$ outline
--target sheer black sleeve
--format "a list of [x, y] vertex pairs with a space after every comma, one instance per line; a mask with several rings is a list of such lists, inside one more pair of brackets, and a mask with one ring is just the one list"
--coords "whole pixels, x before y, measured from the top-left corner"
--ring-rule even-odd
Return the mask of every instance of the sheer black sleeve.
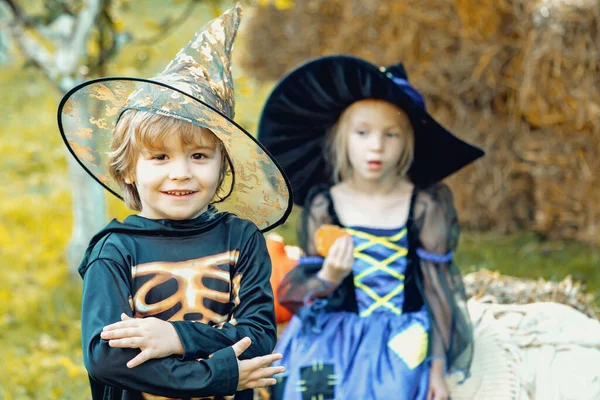
[[304, 305], [310, 304], [314, 298], [328, 296], [335, 288], [317, 277], [317, 272], [322, 268], [323, 258], [317, 254], [314, 243], [314, 234], [321, 225], [335, 223], [331, 210], [331, 200], [326, 187], [315, 187], [309, 193], [298, 223], [298, 233], [299, 243], [305, 255], [300, 260], [299, 264], [284, 277], [277, 291], [278, 302], [296, 314]]
[[473, 352], [473, 339], [472, 328], [466, 305], [466, 298], [461, 274], [453, 260], [459, 237], [459, 225], [451, 191], [446, 185], [440, 183], [419, 191], [415, 200], [414, 211], [414, 222], [419, 241], [416, 252], [419, 260], [420, 270], [419, 286], [432, 317], [432, 332], [430, 344], [430, 356], [444, 358], [446, 362], [446, 369], [451, 372], [461, 370], [468, 374]]

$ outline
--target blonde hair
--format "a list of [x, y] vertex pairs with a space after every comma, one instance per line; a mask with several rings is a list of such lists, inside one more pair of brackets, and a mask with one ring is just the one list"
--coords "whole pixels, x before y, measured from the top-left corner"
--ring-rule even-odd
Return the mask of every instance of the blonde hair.
[[352, 173], [352, 166], [348, 154], [348, 127], [352, 113], [358, 103], [363, 104], [367, 102], [378, 105], [388, 104], [396, 108], [403, 123], [401, 134], [403, 135], [404, 145], [398, 162], [397, 169], [398, 176], [402, 176], [406, 175], [414, 159], [414, 131], [408, 115], [400, 108], [393, 104], [380, 99], [364, 99], [353, 103], [344, 110], [336, 122], [327, 133], [323, 150], [334, 182], [338, 183], [350, 177]]
[[136, 211], [141, 211], [142, 205], [135, 183], [135, 169], [140, 152], [145, 149], [153, 151], [161, 151], [164, 147], [164, 142], [167, 136], [173, 132], [177, 132], [181, 141], [185, 145], [196, 144], [200, 146], [209, 146], [215, 149], [220, 148], [222, 156], [222, 172], [217, 191], [218, 192], [228, 171], [231, 167], [230, 159], [221, 141], [213, 134], [206, 134], [208, 130], [184, 120], [157, 114], [149, 111], [127, 110], [122, 114], [115, 127], [110, 144], [110, 150], [108, 154], [108, 171], [111, 177], [122, 189], [124, 201], [129, 208]]

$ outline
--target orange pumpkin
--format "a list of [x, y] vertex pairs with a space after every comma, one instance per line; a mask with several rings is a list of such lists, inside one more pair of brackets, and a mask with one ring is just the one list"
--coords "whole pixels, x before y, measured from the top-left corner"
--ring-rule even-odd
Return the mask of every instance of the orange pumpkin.
[[[276, 233], [272, 233], [266, 236], [267, 249], [271, 259], [272, 265], [271, 285], [275, 293], [283, 278], [289, 271], [297, 265], [301, 252], [299, 248], [294, 246], [286, 246], [283, 237]], [[276, 320], [278, 324], [289, 321], [292, 317], [292, 313], [280, 304], [275, 296], [274, 302], [275, 308]]]
[[[300, 247], [286, 245], [283, 237], [276, 233], [272, 233], [266, 236], [266, 242], [267, 248], [272, 264], [272, 273], [270, 282], [275, 294], [284, 276], [293, 268], [297, 265], [301, 254]], [[334, 225], [322, 225], [316, 230], [314, 238], [316, 249], [321, 256], [326, 257], [331, 246], [338, 238], [349, 234], [344, 229]], [[292, 313], [278, 302], [277, 298], [274, 299], [276, 319], [278, 324], [286, 322], [291, 319]]]
[[323, 257], [327, 256], [330, 249], [334, 242], [339, 238], [348, 235], [344, 228], [334, 225], [323, 224], [316, 231], [314, 235], [314, 240], [315, 246], [317, 253]]

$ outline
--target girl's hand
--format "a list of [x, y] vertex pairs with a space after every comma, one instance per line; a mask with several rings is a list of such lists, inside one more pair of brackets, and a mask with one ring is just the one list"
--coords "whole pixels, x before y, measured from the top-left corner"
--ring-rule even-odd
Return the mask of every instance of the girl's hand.
[[352, 236], [346, 234], [345, 236], [338, 238], [331, 247], [327, 256], [324, 261], [323, 266], [317, 275], [320, 278], [337, 286], [351, 273], [354, 260], [354, 248]]
[[274, 375], [285, 372], [285, 368], [280, 366], [278, 367], [268, 367], [271, 363], [282, 358], [282, 354], [270, 354], [265, 356], [257, 357], [247, 360], [239, 360], [239, 356], [250, 346], [251, 340], [247, 337], [234, 344], [232, 347], [238, 360], [239, 377], [237, 391], [248, 389], [253, 389], [275, 385], [276, 381], [273, 377]]
[[426, 400], [449, 400], [449, 390], [443, 375], [444, 367], [444, 362], [440, 360], [433, 360], [432, 365], [430, 372], [429, 385]]
[[122, 321], [104, 327], [101, 338], [109, 341], [109, 346], [117, 348], [139, 348], [142, 352], [127, 363], [127, 368], [132, 368], [141, 364], [150, 359], [161, 358], [176, 354], [181, 356], [184, 351], [178, 335], [175, 329], [171, 323], [153, 317], [145, 318], [132, 318], [123, 313], [121, 316]]

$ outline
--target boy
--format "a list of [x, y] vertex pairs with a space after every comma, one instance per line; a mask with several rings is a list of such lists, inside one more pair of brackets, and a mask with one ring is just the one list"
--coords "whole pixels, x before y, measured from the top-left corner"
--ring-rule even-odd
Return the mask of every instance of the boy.
[[[262, 232], [286, 220], [291, 203], [289, 188], [278, 166], [252, 137], [232, 121], [234, 105], [229, 56], [242, 11], [238, 5], [207, 25], [175, 58], [161, 74], [151, 80], [132, 78], [105, 78], [85, 83], [69, 92], [60, 104], [59, 126], [67, 144], [82, 166], [110, 191], [122, 196], [129, 208], [140, 212], [120, 222], [114, 221], [94, 236], [78, 270], [84, 279], [82, 310], [82, 333], [84, 362], [89, 371], [93, 399], [184, 398], [231, 395], [240, 390], [274, 384], [273, 375], [281, 372], [281, 367], [266, 367], [281, 355], [270, 355], [276, 340], [272, 292], [269, 283], [271, 265]], [[239, 392], [235, 399], [252, 399], [251, 391]], [[222, 209], [234, 209], [237, 215], [216, 210], [215, 203]], [[109, 152], [98, 149], [108, 143]]]

